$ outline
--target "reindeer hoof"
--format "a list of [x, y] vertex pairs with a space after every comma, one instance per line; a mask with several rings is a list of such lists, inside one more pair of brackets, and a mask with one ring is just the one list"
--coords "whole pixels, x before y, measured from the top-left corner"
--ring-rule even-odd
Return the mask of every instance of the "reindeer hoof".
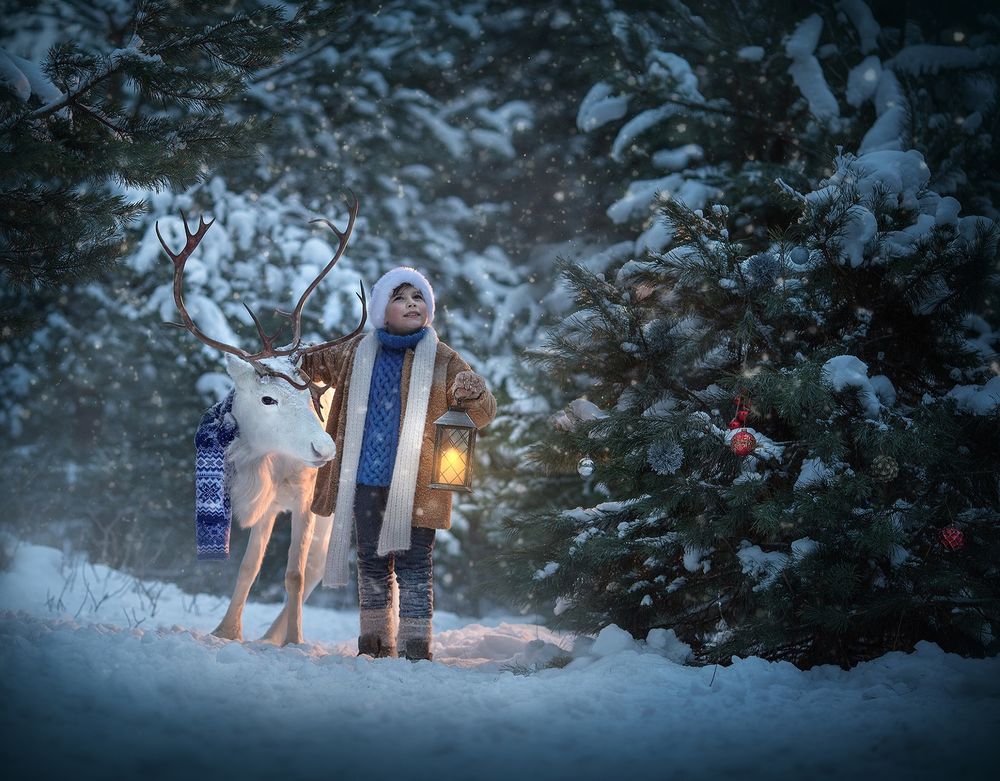
[[241, 627], [228, 627], [221, 625], [211, 632], [212, 635], [223, 639], [239, 641], [243, 640]]

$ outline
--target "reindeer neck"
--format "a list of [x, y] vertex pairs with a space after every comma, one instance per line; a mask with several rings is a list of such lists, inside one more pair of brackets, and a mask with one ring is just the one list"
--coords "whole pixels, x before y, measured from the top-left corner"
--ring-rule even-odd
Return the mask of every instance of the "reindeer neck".
[[294, 479], [309, 468], [297, 460], [281, 454], [255, 451], [238, 438], [233, 443], [227, 451], [227, 458], [232, 466], [241, 471], [256, 471], [269, 474], [271, 482], [281, 482], [289, 478]]

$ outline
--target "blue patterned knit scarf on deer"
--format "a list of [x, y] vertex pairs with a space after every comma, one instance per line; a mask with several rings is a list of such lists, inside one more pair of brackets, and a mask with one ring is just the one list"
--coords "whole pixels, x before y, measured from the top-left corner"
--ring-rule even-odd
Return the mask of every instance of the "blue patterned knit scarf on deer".
[[428, 331], [425, 327], [409, 335], [394, 335], [383, 329], [376, 330], [380, 345], [373, 368], [357, 478], [359, 484], [374, 486], [390, 486], [398, 445], [401, 410], [401, 382], [403, 361], [406, 349], [415, 348]]
[[195, 436], [196, 458], [195, 480], [196, 494], [196, 532], [197, 560], [227, 560], [229, 556], [230, 531], [232, 512], [225, 472], [225, 450], [239, 434], [237, 422], [231, 414], [234, 392], [230, 391], [224, 400], [214, 405], [203, 415]]

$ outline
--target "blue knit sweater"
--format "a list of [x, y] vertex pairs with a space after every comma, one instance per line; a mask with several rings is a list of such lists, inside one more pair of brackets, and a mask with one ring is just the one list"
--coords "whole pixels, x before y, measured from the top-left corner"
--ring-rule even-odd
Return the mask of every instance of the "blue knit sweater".
[[403, 361], [406, 349], [415, 347], [428, 331], [425, 327], [412, 334], [403, 336], [391, 334], [383, 328], [376, 331], [380, 344], [373, 368], [357, 480], [359, 484], [374, 486], [389, 486], [391, 481], [398, 443], [401, 409], [401, 385]]

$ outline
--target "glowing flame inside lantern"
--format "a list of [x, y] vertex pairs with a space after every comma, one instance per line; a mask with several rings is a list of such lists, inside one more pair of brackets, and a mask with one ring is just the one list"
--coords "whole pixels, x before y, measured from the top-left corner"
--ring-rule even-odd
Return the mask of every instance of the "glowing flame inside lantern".
[[439, 473], [443, 482], [458, 485], [464, 485], [465, 481], [466, 459], [466, 454], [460, 451], [456, 448], [448, 448], [441, 456], [440, 472]]

